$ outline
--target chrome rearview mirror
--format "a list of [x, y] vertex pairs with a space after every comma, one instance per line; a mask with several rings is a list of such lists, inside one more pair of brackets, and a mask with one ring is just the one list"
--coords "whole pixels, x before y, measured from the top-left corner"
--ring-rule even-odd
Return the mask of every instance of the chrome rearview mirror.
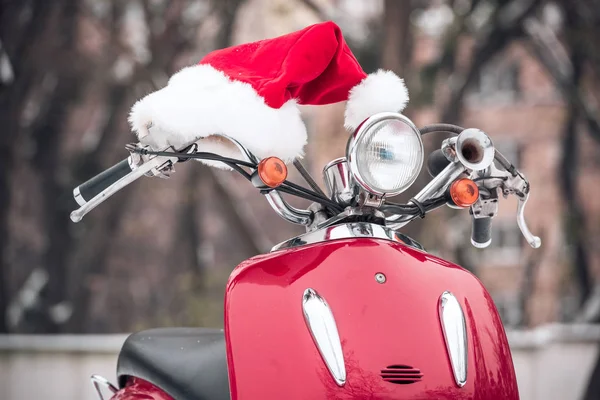
[[455, 147], [457, 159], [467, 168], [474, 170], [483, 170], [489, 167], [492, 163], [494, 159], [495, 151], [491, 138], [482, 131], [474, 128], [466, 129], [457, 136]]

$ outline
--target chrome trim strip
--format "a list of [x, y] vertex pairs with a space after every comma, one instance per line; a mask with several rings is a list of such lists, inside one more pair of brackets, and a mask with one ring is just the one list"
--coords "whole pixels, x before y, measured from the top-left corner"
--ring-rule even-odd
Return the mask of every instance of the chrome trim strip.
[[73, 191], [73, 196], [75, 200], [79, 206], [84, 206], [86, 202], [86, 201], [81, 195], [79, 186], [77, 186]]
[[309, 288], [304, 291], [302, 302], [302, 306], [306, 324], [323, 359], [327, 367], [338, 386], [344, 386], [346, 382], [346, 371], [343, 353], [338, 331], [333, 315], [330, 308], [327, 303], [315, 290]]
[[466, 384], [467, 378], [468, 349], [466, 325], [463, 311], [458, 301], [452, 293], [446, 291], [440, 296], [439, 307], [440, 321], [442, 328], [449, 358], [451, 363], [453, 375], [456, 383], [458, 387], [462, 387]]
[[90, 379], [98, 395], [100, 400], [104, 400], [104, 398], [100, 385], [104, 386], [105, 387], [113, 394], [117, 393], [118, 389], [113, 385], [105, 378], [99, 375], [91, 375]]
[[270, 251], [274, 251], [338, 239], [351, 238], [371, 238], [384, 239], [405, 244], [424, 251], [424, 247], [409, 237], [381, 225], [363, 222], [356, 222], [352, 223], [344, 223], [326, 227], [309, 232], [287, 240], [274, 246]]

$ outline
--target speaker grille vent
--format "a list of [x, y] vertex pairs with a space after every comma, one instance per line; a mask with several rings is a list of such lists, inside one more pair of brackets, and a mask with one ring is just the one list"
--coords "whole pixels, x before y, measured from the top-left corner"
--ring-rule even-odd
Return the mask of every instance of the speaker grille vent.
[[421, 381], [423, 375], [419, 369], [410, 366], [404, 365], [391, 365], [381, 370], [381, 376], [384, 381], [396, 384], [410, 384], [415, 383]]

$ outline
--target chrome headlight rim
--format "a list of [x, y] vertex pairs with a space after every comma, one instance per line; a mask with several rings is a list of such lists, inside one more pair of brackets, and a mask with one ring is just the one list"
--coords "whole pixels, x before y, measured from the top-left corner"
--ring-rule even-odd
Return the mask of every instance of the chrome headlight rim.
[[[370, 193], [379, 197], [388, 196], [395, 196], [405, 191], [415, 183], [422, 169], [424, 161], [424, 147], [420, 131], [410, 119], [400, 113], [388, 112], [384, 112], [375, 114], [363, 121], [350, 137], [347, 147], [347, 160], [352, 178], [361, 188]], [[406, 183], [396, 190], [392, 192], [390, 191], [384, 192], [373, 187], [367, 181], [362, 175], [358, 166], [358, 158], [357, 154], [359, 145], [370, 128], [379, 123], [389, 119], [399, 120], [411, 128], [413, 132], [417, 137], [421, 154], [417, 171]]]

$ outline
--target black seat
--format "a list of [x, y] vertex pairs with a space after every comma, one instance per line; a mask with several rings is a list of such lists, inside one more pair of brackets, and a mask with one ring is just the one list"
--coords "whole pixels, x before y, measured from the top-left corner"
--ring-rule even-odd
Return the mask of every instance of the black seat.
[[213, 400], [230, 399], [224, 335], [223, 330], [199, 328], [160, 328], [143, 331], [130, 335], [124, 343], [118, 358], [117, 374], [120, 387], [124, 386], [128, 377], [132, 376], [141, 378], [160, 388], [177, 400]]

